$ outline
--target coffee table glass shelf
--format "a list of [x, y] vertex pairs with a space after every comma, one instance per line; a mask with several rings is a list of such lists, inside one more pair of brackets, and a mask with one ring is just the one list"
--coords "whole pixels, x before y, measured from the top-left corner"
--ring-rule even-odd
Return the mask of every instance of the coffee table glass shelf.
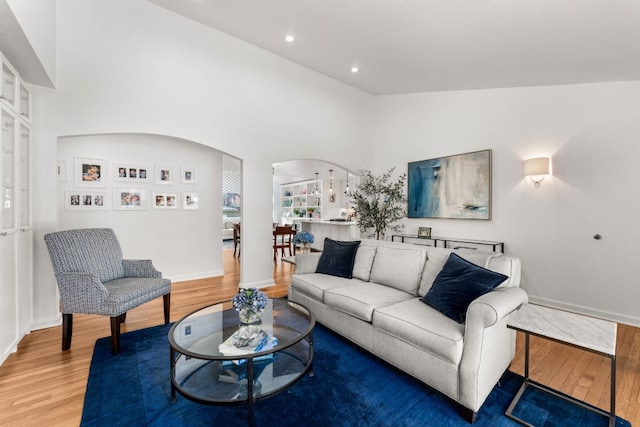
[[[175, 402], [177, 392], [189, 399], [199, 403], [217, 405], [248, 404], [250, 426], [254, 421], [253, 406], [254, 402], [274, 395], [284, 390], [308, 373], [312, 376], [313, 348], [313, 331], [315, 319], [312, 313], [302, 305], [282, 299], [270, 299], [262, 315], [261, 323], [253, 325], [240, 325], [238, 314], [228, 302], [205, 307], [187, 315], [173, 325], [168, 334], [171, 358], [171, 401]], [[257, 349], [252, 345], [229, 352], [223, 344], [230, 344], [232, 335], [241, 333], [248, 334], [249, 340], [258, 333], [268, 336]]]

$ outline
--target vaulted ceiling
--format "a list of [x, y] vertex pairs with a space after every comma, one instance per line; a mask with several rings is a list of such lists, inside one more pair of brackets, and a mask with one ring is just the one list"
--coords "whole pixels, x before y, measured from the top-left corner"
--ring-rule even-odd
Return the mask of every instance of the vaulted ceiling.
[[[212, 27], [306, 67], [372, 94], [394, 94], [418, 92], [636, 80], [640, 80], [640, 0], [286, 0], [147, 0], [152, 3]], [[285, 42], [285, 35], [296, 37], [294, 42]], [[359, 70], [356, 74], [350, 70], [355, 65]]]

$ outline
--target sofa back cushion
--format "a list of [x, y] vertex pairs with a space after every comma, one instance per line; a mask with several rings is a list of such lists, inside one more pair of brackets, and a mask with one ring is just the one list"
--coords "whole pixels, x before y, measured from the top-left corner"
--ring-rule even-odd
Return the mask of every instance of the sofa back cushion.
[[371, 272], [370, 281], [399, 289], [416, 296], [418, 295], [418, 290], [426, 258], [426, 252], [419, 247], [411, 247], [411, 245], [393, 246], [380, 245], [377, 248]]
[[363, 240], [357, 250], [352, 277], [366, 282], [370, 281], [371, 270], [376, 253], [376, 245], [367, 244], [367, 240]]

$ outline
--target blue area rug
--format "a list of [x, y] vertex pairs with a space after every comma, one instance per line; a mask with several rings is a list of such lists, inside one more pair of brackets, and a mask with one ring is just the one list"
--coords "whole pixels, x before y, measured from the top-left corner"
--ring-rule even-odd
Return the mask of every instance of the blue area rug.
[[[407, 426], [470, 427], [459, 414], [457, 405], [439, 393], [406, 375], [319, 325], [315, 330], [314, 377], [305, 376], [285, 392], [255, 403], [255, 426], [302, 426]], [[91, 365], [81, 426], [247, 426], [247, 405], [221, 406], [207, 406], [190, 401], [178, 394], [176, 403], [170, 403], [169, 352], [167, 336], [169, 324], [123, 334], [121, 338], [121, 353], [117, 356], [111, 356], [110, 337], [97, 340]], [[538, 392], [526, 392], [514, 414], [540, 426], [573, 426], [588, 427], [607, 426], [607, 418]], [[520, 377], [508, 371], [492, 392], [479, 413], [474, 426], [483, 427], [517, 426], [516, 422], [507, 418], [504, 413], [522, 381]], [[618, 418], [615, 426], [630, 427], [628, 422]]]

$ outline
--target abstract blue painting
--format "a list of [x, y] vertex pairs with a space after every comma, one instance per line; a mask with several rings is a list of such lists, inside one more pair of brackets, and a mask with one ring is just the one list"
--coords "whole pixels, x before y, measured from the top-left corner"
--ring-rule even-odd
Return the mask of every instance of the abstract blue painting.
[[414, 162], [408, 163], [408, 218], [439, 218], [482, 219], [487, 220], [491, 219], [491, 150], [480, 151]]

